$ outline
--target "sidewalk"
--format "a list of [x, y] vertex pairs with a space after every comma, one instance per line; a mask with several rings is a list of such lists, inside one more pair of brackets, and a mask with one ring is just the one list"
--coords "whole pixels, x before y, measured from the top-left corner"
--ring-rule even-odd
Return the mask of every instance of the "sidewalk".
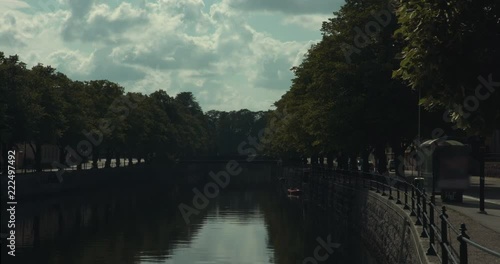
[[447, 208], [452, 209], [476, 221], [486, 227], [498, 233], [499, 252], [500, 250], [500, 204], [491, 203], [485, 202], [485, 208], [486, 214], [479, 213], [479, 199], [472, 197], [468, 196], [464, 196], [463, 203], [459, 204], [448, 203], [444, 204]]
[[463, 203], [459, 204], [447, 204], [446, 206], [471, 218], [488, 228], [498, 233], [499, 234], [498, 241], [500, 245], [500, 178], [485, 177], [485, 208], [486, 214], [479, 213], [479, 177], [473, 176], [471, 179], [471, 188], [464, 193]]
[[[479, 213], [479, 177], [471, 177], [471, 188], [464, 193], [463, 203], [442, 203], [438, 195], [436, 205], [440, 206], [444, 205], [448, 209], [449, 221], [457, 230], [463, 222], [466, 224], [467, 232], [471, 240], [476, 242], [486, 247], [495, 251], [500, 252], [500, 178], [485, 177], [485, 210], [487, 214]], [[473, 247], [469, 245], [469, 263], [491, 263], [500, 264], [500, 259]], [[459, 243], [455, 238], [451, 243]], [[453, 236], [457, 236], [454, 232], [450, 231]]]
[[[444, 204], [446, 207], [454, 210], [476, 221], [486, 227], [498, 233], [499, 235], [498, 241], [500, 249], [500, 178], [492, 177], [485, 177], [485, 210], [487, 214], [483, 214], [479, 213], [479, 176], [471, 176], [471, 185], [469, 189], [464, 192], [463, 203], [450, 203]], [[439, 195], [437, 195], [436, 200], [437, 204], [441, 204]], [[406, 171], [407, 178], [413, 177]]]
[[[471, 176], [471, 188], [464, 192], [463, 203], [442, 203], [440, 195], [436, 195], [436, 209], [440, 212], [443, 205], [447, 207], [448, 220], [455, 230], [459, 232], [460, 226], [464, 223], [467, 229], [466, 233], [469, 235], [471, 240], [481, 245], [497, 252], [500, 252], [500, 178], [488, 177], [485, 178], [485, 210], [487, 214], [483, 214], [479, 213], [479, 176]], [[493, 256], [470, 245], [468, 246], [469, 258], [469, 264], [500, 264], [500, 258]], [[450, 242], [454, 247], [458, 248], [457, 234], [451, 229], [449, 230]], [[410, 170], [405, 172], [408, 179], [413, 178]], [[439, 215], [436, 215], [436, 221], [440, 222]], [[413, 171], [413, 176], [417, 173]]]

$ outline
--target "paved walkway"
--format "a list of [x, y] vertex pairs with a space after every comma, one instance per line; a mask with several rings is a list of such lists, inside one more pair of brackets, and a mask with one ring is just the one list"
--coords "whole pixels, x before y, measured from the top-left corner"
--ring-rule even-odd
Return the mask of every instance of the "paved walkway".
[[[457, 204], [450, 203], [444, 204], [449, 208], [454, 210], [474, 220], [488, 228], [498, 233], [499, 235], [498, 241], [500, 250], [500, 178], [492, 177], [485, 177], [485, 208], [486, 214], [479, 213], [479, 176], [471, 176], [471, 186], [464, 194], [463, 203], [455, 203]], [[411, 178], [413, 176], [406, 171], [407, 178]], [[439, 200], [439, 194], [436, 198]]]
[[471, 179], [471, 188], [464, 193], [463, 203], [457, 204], [447, 204], [446, 206], [467, 216], [499, 234], [498, 241], [500, 250], [500, 178], [485, 177], [485, 208], [486, 214], [479, 213], [479, 177], [473, 176]]
[[[445, 205], [448, 209], [449, 221], [456, 229], [464, 222], [467, 228], [467, 233], [472, 240], [486, 247], [495, 251], [500, 252], [500, 178], [485, 177], [485, 208], [486, 214], [479, 213], [479, 177], [471, 177], [471, 188], [464, 193], [463, 203], [443, 203], [439, 200], [435, 202], [439, 205]], [[491, 263], [500, 264], [500, 259], [473, 247], [469, 245], [469, 263]], [[453, 242], [459, 243], [455, 239]]]
[[[440, 207], [444, 205], [448, 210], [449, 221], [457, 232], [463, 222], [466, 225], [467, 233], [472, 241], [479, 243], [479, 244], [500, 253], [500, 178], [488, 177], [485, 178], [485, 208], [486, 214], [479, 213], [479, 176], [471, 176], [471, 186], [464, 194], [463, 203], [442, 203], [440, 196], [436, 196], [436, 206]], [[500, 258], [491, 255], [472, 246], [468, 246], [469, 258], [469, 264], [500, 264]], [[457, 234], [450, 229], [450, 242], [458, 249]], [[406, 172], [407, 177], [411, 178], [411, 174]], [[431, 262], [436, 261], [430, 258]]]

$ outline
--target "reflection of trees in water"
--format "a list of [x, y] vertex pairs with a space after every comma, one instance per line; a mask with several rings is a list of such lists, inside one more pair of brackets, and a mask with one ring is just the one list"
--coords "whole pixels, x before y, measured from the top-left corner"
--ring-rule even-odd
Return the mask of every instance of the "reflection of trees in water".
[[230, 219], [231, 223], [244, 225], [248, 223], [254, 223], [254, 218], [263, 219], [268, 233], [268, 247], [274, 251], [274, 263], [285, 264], [302, 263], [304, 257], [311, 256], [318, 245], [317, 237], [326, 238], [329, 233], [334, 237], [340, 236], [333, 230], [335, 226], [333, 219], [325, 224], [325, 214], [314, 215], [311, 210], [304, 213], [301, 206], [277, 194], [276, 190], [228, 190], [210, 201], [209, 206], [190, 218], [191, 223], [187, 226], [177, 207], [182, 202], [191, 205], [193, 196], [192, 191], [180, 194], [180, 198], [173, 200], [167, 191], [150, 189], [142, 195], [135, 190], [128, 190], [116, 193], [102, 193], [60, 198], [56, 201], [41, 202], [33, 204], [32, 212], [20, 212], [17, 236], [25, 247], [19, 254], [19, 260], [23, 263], [41, 263], [45, 260], [49, 263], [59, 264], [76, 263], [136, 263], [139, 257], [148, 257], [152, 260], [159, 261], [167, 259], [180, 244], [188, 245], [198, 235], [208, 218], [212, 217]]
[[[330, 234], [332, 243], [340, 243], [342, 246], [338, 249], [325, 261], [320, 263], [373, 263], [369, 254], [361, 244], [360, 238], [352, 228], [349, 222], [353, 220], [333, 213], [332, 207], [326, 210], [315, 208], [311, 205], [298, 199], [294, 200], [290, 200], [284, 195], [280, 196], [267, 193], [260, 196], [259, 203], [262, 207], [265, 217], [266, 226], [268, 230], [269, 243], [274, 249], [275, 263], [281, 264], [302, 263], [305, 258], [313, 256], [315, 248], [320, 245], [317, 240], [319, 237], [325, 241]], [[322, 249], [320, 254], [324, 254], [325, 250]]]
[[23, 251], [20, 258], [27, 263], [40, 263], [39, 259], [45, 259], [52, 263], [91, 263], [95, 260], [101, 260], [105, 263], [133, 263], [140, 256], [149, 255], [156, 260], [167, 259], [176, 244], [189, 244], [201, 229], [207, 217], [230, 217], [234, 223], [246, 224], [253, 218], [263, 218], [258, 208], [263, 204], [259, 195], [252, 190], [225, 191], [222, 195], [210, 200], [209, 206], [190, 218], [190, 225], [185, 223], [177, 207], [182, 202], [191, 205], [193, 194], [191, 190], [178, 200], [172, 200], [167, 191], [159, 189], [154, 191], [149, 190], [143, 194], [133, 193], [137, 190], [114, 193], [87, 194], [82, 196], [60, 197], [55, 201], [40, 202], [33, 205], [30, 212], [24, 212], [24, 216], [19, 219], [18, 234], [22, 239]]
[[304, 222], [303, 215], [298, 206], [285, 198], [275, 194], [263, 193], [259, 198], [259, 203], [264, 213], [266, 225], [268, 232], [268, 244], [274, 248], [275, 263], [284, 264], [301, 262], [305, 258], [306, 250], [304, 240], [307, 232], [304, 226]]
[[24, 247], [19, 255], [27, 263], [40, 263], [35, 261], [40, 255], [49, 256], [51, 263], [93, 263], [93, 260], [100, 259], [107, 263], [122, 263], [133, 262], [138, 253], [145, 251], [158, 255], [168, 255], [172, 248], [172, 243], [177, 240], [189, 241], [201, 226], [202, 217], [194, 218], [188, 230], [176, 207], [177, 203], [165, 197], [164, 193], [160, 192], [143, 195], [134, 194], [132, 190], [127, 190], [131, 193], [118, 193], [110, 194], [104, 193], [72, 197], [65, 197], [54, 202], [39, 203], [30, 216], [29, 211], [19, 218], [16, 232], [19, 238], [18, 245]]

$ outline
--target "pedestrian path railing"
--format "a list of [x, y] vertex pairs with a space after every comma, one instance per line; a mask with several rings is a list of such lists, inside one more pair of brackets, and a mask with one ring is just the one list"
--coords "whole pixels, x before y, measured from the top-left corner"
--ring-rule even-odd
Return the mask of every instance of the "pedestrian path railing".
[[[425, 189], [412, 183], [401, 177], [355, 171], [337, 170], [321, 167], [312, 167], [308, 169], [309, 177], [320, 177], [327, 178], [332, 177], [344, 184], [355, 185], [360, 188], [366, 188], [376, 192], [402, 206], [404, 210], [408, 211], [409, 215], [414, 217], [415, 221], [414, 225], [421, 226], [422, 230], [420, 236], [422, 238], [428, 239], [427, 255], [431, 256], [435, 256], [444, 264], [468, 264], [468, 247], [471, 246], [500, 259], [500, 252], [486, 247], [471, 239], [467, 233], [466, 223], [462, 223], [458, 229], [449, 222], [446, 206], [437, 207], [435, 200], [435, 195], [426, 193]], [[459, 243], [457, 248], [456, 243], [452, 243], [454, 236]]]

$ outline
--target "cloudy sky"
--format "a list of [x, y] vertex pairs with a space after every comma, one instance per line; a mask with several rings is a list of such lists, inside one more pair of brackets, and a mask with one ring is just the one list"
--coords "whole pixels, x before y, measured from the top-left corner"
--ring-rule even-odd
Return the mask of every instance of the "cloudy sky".
[[119, 83], [128, 91], [136, 91], [148, 94], [159, 89], [166, 90], [168, 94], [174, 95], [182, 91], [192, 91], [204, 109], [233, 110], [244, 108], [252, 110], [267, 110], [290, 86], [292, 75], [289, 68], [300, 63], [309, 46], [319, 40], [321, 23], [342, 6], [343, 0], [131, 0], [126, 2], [114, 0], [0, 0], [0, 50], [8, 55], [17, 54], [30, 66], [40, 62], [54, 67], [76, 80], [106, 79]]

